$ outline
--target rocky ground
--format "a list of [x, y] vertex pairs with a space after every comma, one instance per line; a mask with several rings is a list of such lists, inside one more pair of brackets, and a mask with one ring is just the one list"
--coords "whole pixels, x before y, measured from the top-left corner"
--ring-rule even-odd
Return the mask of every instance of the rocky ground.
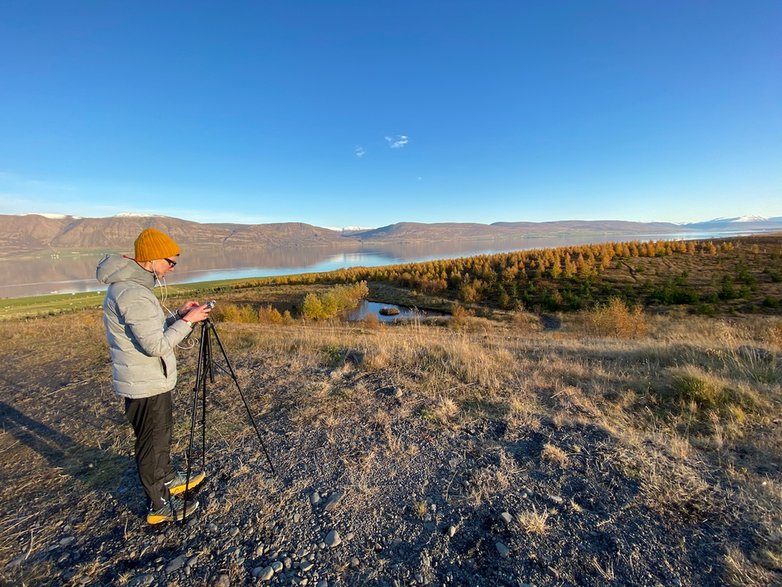
[[[77, 320], [56, 317], [3, 327], [9, 360], [2, 376], [2, 507], [0, 578], [8, 584], [97, 585], [680, 585], [770, 584], [782, 582], [779, 423], [779, 361], [772, 347], [755, 390], [764, 394], [766, 416], [753, 416], [748, 407], [741, 433], [730, 433], [729, 421], [691, 414], [689, 436], [643, 413], [657, 409], [640, 395], [674, 366], [716, 353], [717, 342], [689, 347], [658, 340], [608, 343], [573, 335], [485, 326], [461, 333], [438, 327], [359, 329], [340, 326], [321, 328], [227, 325], [220, 327], [243, 390], [260, 424], [276, 473], [272, 473], [231, 380], [221, 374], [210, 389], [207, 413], [207, 479], [196, 493], [201, 511], [183, 524], [145, 525], [143, 500], [132, 457], [132, 435], [111, 392], [98, 315], [87, 312]], [[182, 455], [187, 441], [194, 358], [192, 350], [180, 353], [183, 371], [176, 399], [176, 454]]]

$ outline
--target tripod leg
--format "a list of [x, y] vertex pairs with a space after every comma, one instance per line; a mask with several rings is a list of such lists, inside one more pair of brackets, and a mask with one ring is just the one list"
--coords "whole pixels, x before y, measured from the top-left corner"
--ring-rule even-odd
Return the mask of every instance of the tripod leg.
[[[198, 399], [199, 391], [202, 391], [202, 416], [201, 420], [202, 428], [205, 428], [205, 405], [206, 383], [206, 370], [212, 366], [206, 363], [206, 350], [208, 342], [208, 330], [202, 325], [197, 368], [196, 379], [193, 392], [190, 433], [188, 450], [184, 497], [185, 509], [187, 505], [189, 490], [189, 483], [192, 470], [193, 454], [193, 446], [198, 406]], [[204, 450], [204, 445], [202, 441], [202, 454]]]
[[210, 334], [208, 328], [204, 326], [205, 347], [203, 360], [204, 362], [204, 375], [201, 381], [202, 392], [201, 413], [201, 433], [202, 465], [202, 470], [205, 470], [205, 466], [206, 462], [205, 458], [206, 454], [205, 440], [206, 422], [206, 410], [208, 379], [213, 381], [213, 369], [211, 353], [211, 343]]
[[264, 443], [259, 429], [252, 415], [250, 408], [243, 392], [239, 384], [238, 379], [228, 358], [227, 354], [218, 334], [212, 322], [208, 318], [206, 322], [212, 332], [228, 368], [230, 374], [243, 402], [249, 419], [256, 433], [257, 437], [271, 469], [272, 473], [276, 476], [276, 472], [271, 459]]

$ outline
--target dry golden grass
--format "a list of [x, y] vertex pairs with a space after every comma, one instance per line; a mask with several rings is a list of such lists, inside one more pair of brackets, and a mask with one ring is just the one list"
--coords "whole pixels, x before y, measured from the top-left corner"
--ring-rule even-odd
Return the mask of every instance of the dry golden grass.
[[726, 578], [729, 585], [736, 587], [763, 587], [774, 584], [774, 575], [762, 566], [752, 562], [746, 557], [739, 547], [732, 545], [727, 548], [724, 558], [727, 573]]
[[522, 530], [528, 534], [533, 534], [542, 535], [546, 533], [548, 520], [551, 513], [546, 509], [539, 511], [534, 505], [532, 509], [521, 512], [516, 515], [516, 520]]
[[545, 443], [541, 452], [541, 456], [544, 460], [562, 467], [566, 467], [569, 461], [568, 457], [564, 450], [551, 443]]

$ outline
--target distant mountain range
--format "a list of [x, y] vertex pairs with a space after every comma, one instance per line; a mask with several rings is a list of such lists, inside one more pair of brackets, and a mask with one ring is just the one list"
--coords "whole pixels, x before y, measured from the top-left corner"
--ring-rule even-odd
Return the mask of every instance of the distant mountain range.
[[485, 244], [549, 237], [605, 236], [607, 240], [644, 235], [662, 235], [693, 232], [757, 232], [782, 230], [782, 217], [767, 218], [755, 217], [719, 218], [704, 222], [681, 224], [659, 222], [649, 223], [605, 220], [591, 221], [521, 222], [499, 222], [491, 224], [467, 223], [435, 223], [431, 224], [403, 222], [372, 229], [347, 229], [340, 231], [299, 223], [254, 224], [201, 223], [165, 216], [120, 215], [106, 218], [81, 218], [69, 216], [29, 214], [25, 215], [0, 215], [0, 257], [38, 254], [45, 251], [54, 252], [104, 251], [129, 252], [138, 233], [146, 227], [157, 228], [172, 236], [180, 245], [192, 249], [220, 247], [224, 249], [323, 248], [345, 250], [404, 243], [440, 243], [444, 241], [466, 241]]

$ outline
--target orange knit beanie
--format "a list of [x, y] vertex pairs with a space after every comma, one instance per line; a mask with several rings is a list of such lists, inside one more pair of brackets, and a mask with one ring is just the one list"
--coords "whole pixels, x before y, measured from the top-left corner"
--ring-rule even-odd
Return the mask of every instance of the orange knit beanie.
[[142, 262], [176, 256], [180, 254], [180, 249], [176, 242], [164, 233], [154, 228], [148, 228], [141, 232], [135, 241], [135, 261]]

